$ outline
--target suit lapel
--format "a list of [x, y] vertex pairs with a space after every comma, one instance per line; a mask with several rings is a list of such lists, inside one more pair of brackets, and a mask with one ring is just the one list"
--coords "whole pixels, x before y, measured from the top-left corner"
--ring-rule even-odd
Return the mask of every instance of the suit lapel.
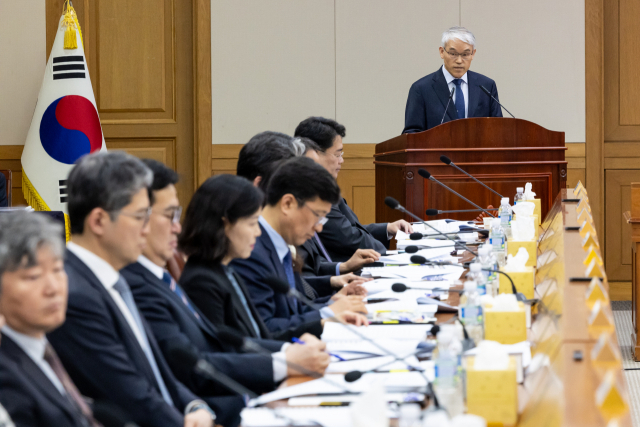
[[453, 101], [449, 102], [450, 92], [449, 88], [441, 67], [435, 74], [432, 81], [432, 87], [434, 91], [438, 97], [442, 105], [443, 110], [448, 103], [446, 114], [449, 118], [449, 120], [453, 120], [457, 119], [457, 113], [455, 109], [455, 105]]
[[[269, 253], [270, 258], [274, 266], [277, 271], [280, 278], [285, 278], [286, 282], [287, 275], [283, 265], [278, 256], [277, 251], [269, 235], [264, 227], [261, 224], [260, 226], [262, 234], [259, 238], [262, 242], [265, 248]], [[297, 308], [293, 299], [288, 297], [287, 295], [283, 295], [288, 304], [289, 308], [292, 313], [297, 313]]]
[[32, 382], [32, 383], [67, 413], [71, 419], [75, 419], [78, 415], [74, 409], [70, 400], [59, 391], [45, 374], [25, 352], [12, 340], [6, 336], [2, 336], [2, 347], [5, 353], [19, 365], [24, 373]]
[[474, 117], [475, 111], [477, 107], [479, 102], [480, 96], [488, 96], [484, 94], [477, 83], [477, 77], [475, 73], [469, 71], [467, 72], [468, 82], [468, 105], [468, 112], [467, 117], [469, 118]]

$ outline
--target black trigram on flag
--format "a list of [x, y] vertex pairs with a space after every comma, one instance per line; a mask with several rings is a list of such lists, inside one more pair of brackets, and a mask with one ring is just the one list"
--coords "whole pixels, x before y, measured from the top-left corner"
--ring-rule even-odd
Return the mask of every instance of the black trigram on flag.
[[68, 79], [85, 78], [85, 65], [83, 56], [62, 56], [53, 58], [53, 80]]
[[59, 184], [60, 202], [63, 203], [67, 203], [68, 200], [67, 195], [68, 194], [67, 189], [67, 180], [59, 180]]

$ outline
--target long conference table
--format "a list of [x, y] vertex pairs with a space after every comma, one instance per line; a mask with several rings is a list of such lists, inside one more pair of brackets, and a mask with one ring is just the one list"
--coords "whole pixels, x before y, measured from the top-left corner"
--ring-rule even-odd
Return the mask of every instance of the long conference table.
[[[517, 426], [555, 426], [596, 427], [631, 426], [627, 390], [623, 375], [622, 365], [608, 293], [608, 285], [599, 243], [592, 221], [587, 193], [581, 183], [574, 189], [562, 189], [539, 229], [534, 289], [536, 302], [531, 308], [531, 324], [526, 336], [537, 368], [525, 370], [523, 381], [517, 386]], [[314, 379], [310, 377], [295, 377], [287, 380], [280, 386], [282, 390]], [[435, 324], [450, 324], [457, 313], [435, 313]], [[264, 405], [276, 411], [289, 406], [288, 399], [281, 399]], [[457, 308], [460, 303], [460, 293], [448, 292], [447, 304]], [[459, 280], [451, 285], [453, 289], [461, 289], [467, 271], [462, 271]], [[472, 253], [457, 251], [461, 262], [473, 259]], [[334, 425], [347, 426], [351, 424], [343, 419]], [[376, 325], [367, 328], [392, 328], [396, 326]], [[398, 420], [391, 417], [390, 426], [398, 426]], [[294, 425], [321, 425], [314, 421]], [[250, 426], [258, 426], [254, 420]]]

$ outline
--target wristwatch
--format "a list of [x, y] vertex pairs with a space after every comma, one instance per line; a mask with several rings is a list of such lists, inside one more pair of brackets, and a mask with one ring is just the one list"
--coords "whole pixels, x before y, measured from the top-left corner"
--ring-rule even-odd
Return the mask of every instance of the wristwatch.
[[207, 411], [211, 416], [212, 421], [216, 421], [216, 415], [215, 413], [205, 402], [201, 401], [195, 401], [190, 403], [187, 407], [185, 412], [188, 413], [192, 413], [201, 409], [203, 409]]

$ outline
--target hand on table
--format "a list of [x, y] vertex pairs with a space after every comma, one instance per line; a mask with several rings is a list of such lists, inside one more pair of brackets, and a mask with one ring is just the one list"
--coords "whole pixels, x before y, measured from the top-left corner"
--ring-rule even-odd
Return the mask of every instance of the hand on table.
[[211, 417], [211, 414], [207, 410], [203, 409], [199, 409], [186, 415], [184, 419], [184, 427], [214, 427], [214, 422]]
[[404, 220], [398, 220], [398, 221], [387, 224], [387, 233], [392, 236], [392, 237], [396, 235], [398, 231], [402, 231], [407, 234], [413, 233], [412, 225], [408, 222]]
[[[295, 364], [310, 371], [323, 375], [330, 362], [330, 357], [326, 350], [326, 344], [311, 334], [305, 333], [299, 338], [305, 344], [293, 344], [288, 347], [285, 352], [287, 362]], [[290, 366], [287, 369], [288, 376], [292, 376], [307, 375], [304, 373], [296, 370]]]
[[339, 268], [341, 273], [347, 273], [358, 270], [365, 266], [365, 265], [376, 261], [379, 259], [380, 255], [379, 253], [372, 249], [358, 249], [354, 254], [348, 261], [341, 263]]

